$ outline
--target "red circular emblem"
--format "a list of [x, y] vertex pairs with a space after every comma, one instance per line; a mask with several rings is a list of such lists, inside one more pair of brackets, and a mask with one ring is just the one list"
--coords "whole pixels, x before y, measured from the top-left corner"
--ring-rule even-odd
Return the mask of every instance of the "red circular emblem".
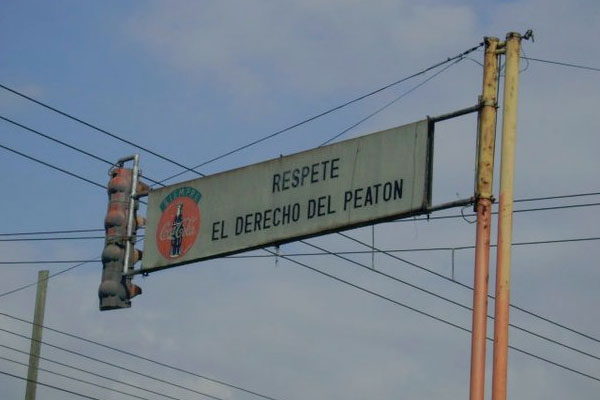
[[158, 249], [162, 256], [168, 259], [176, 259], [185, 255], [195, 242], [200, 229], [200, 210], [196, 202], [191, 197], [177, 197], [165, 208], [159, 221], [156, 233], [156, 241]]

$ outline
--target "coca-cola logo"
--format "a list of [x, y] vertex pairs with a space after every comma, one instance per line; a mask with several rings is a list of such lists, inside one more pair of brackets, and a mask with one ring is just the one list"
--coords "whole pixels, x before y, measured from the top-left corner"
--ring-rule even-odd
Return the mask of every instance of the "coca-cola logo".
[[201, 221], [200, 209], [198, 203], [201, 197], [200, 193], [192, 188], [187, 187], [177, 189], [166, 196], [160, 206], [163, 211], [156, 230], [156, 242], [158, 249], [162, 256], [168, 259], [177, 259], [183, 256], [188, 252], [195, 242], [200, 231]]
[[[183, 220], [183, 237], [188, 236], [197, 235], [198, 232], [196, 228], [197, 220], [199, 220], [195, 217], [185, 217]], [[163, 241], [171, 239], [172, 231], [172, 227], [167, 224], [165, 224], [162, 228], [157, 234], [159, 238], [158, 240]]]

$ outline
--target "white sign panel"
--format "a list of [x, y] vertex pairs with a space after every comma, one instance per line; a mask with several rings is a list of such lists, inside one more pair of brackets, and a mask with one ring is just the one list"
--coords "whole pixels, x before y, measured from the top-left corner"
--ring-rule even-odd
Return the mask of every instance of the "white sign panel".
[[432, 124], [425, 120], [418, 122], [237, 169], [177, 184], [151, 191], [149, 197], [142, 271], [152, 271], [271, 245], [382, 221], [426, 212], [431, 198]]

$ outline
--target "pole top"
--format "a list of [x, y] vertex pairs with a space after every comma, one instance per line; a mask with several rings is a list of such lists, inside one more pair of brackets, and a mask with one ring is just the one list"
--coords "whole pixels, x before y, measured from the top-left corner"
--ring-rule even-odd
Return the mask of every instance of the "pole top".
[[532, 29], [528, 29], [524, 35], [519, 34], [521, 33], [515, 32], [511, 32], [507, 33], [506, 38], [507, 40], [513, 38], [523, 39], [526, 40], [530, 40], [534, 41], [534, 36], [533, 31]]

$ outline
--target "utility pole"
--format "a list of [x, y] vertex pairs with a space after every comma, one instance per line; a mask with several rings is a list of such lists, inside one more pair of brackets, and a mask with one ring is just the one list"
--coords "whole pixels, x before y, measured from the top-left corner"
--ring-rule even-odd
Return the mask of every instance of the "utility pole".
[[492, 396], [492, 400], [505, 400], [507, 396], [507, 374], [510, 280], [514, 186], [514, 170], [517, 114], [521, 34], [512, 32], [507, 34], [504, 48], [506, 60], [504, 87], [502, 134], [502, 145], [498, 227], [495, 315]]
[[485, 48], [482, 93], [480, 103], [477, 162], [476, 197], [477, 226], [476, 233], [474, 281], [472, 327], [470, 390], [470, 400], [484, 400], [487, 324], [489, 260], [492, 204], [492, 197], [495, 143], [496, 139], [496, 124], [498, 77], [498, 57], [497, 50], [499, 39], [494, 37], [485, 37]]
[[42, 328], [44, 319], [47, 285], [49, 274], [49, 270], [40, 270], [38, 276], [36, 298], [31, 342], [30, 346], [29, 365], [28, 369], [26, 391], [25, 396], [25, 400], [35, 400], [36, 396], [36, 385], [38, 374], [39, 359], [41, 347], [42, 333]]

